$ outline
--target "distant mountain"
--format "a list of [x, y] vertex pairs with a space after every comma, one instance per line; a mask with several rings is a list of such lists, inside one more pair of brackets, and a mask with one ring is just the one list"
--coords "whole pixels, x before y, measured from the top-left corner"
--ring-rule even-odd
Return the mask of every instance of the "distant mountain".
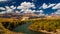
[[17, 18], [22, 16], [22, 15], [15, 13], [6, 13], [4, 14], [0, 14], [0, 18], [8, 18], [17, 17]]
[[5, 14], [0, 14], [0, 18], [17, 18], [18, 19], [24, 17], [36, 18], [38, 18], [41, 17], [39, 18], [45, 17], [37, 14], [26, 14], [14, 13], [3, 13]]

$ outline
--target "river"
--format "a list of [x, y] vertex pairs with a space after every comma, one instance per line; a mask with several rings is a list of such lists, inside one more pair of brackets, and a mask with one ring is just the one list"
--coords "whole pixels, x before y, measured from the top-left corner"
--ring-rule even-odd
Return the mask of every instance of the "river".
[[13, 29], [13, 31], [18, 32], [22, 32], [28, 34], [44, 34], [44, 33], [33, 31], [29, 30], [28, 28], [31, 23], [27, 23], [22, 25], [21, 25]]

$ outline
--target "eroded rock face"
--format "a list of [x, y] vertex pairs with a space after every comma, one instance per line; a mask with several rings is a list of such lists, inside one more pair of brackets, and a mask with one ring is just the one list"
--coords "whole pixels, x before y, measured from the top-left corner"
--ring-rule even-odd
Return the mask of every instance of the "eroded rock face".
[[24, 34], [20, 32], [18, 33], [14, 32], [7, 29], [0, 23], [0, 34]]

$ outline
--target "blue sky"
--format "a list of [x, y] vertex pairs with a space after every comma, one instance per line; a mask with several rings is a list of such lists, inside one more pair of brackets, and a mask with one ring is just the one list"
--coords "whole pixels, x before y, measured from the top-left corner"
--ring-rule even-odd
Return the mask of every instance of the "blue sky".
[[[60, 14], [59, 12], [60, 12], [59, 10], [60, 10], [60, 0], [3, 0], [4, 1], [0, 0], [0, 7], [4, 7], [4, 8], [7, 8], [5, 6], [9, 6], [9, 7], [13, 5], [15, 7], [21, 6], [21, 3], [24, 3], [25, 1], [27, 4], [28, 2], [33, 3], [35, 6], [34, 6], [35, 8], [28, 8], [28, 10], [30, 10], [31, 11], [32, 10], [32, 11], [35, 10], [35, 12], [33, 12], [39, 14], [39, 10], [41, 14], [41, 11], [40, 10], [42, 10], [43, 11], [43, 14], [53, 14], [54, 13], [54, 14]], [[1, 14], [3, 12], [4, 13], [4, 11], [1, 11], [1, 8], [0, 11], [1, 11]], [[16, 9], [15, 10], [17, 10], [18, 13], [19, 11]], [[22, 9], [19, 9], [19, 10], [22, 10]], [[57, 6], [58, 4], [59, 6]], [[57, 6], [57, 7], [56, 7]]]

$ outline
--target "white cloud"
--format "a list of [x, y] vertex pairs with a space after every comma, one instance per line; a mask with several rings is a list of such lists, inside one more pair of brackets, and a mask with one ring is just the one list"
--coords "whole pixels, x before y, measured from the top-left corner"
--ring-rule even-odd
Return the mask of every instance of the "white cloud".
[[7, 0], [0, 0], [0, 2], [5, 1], [9, 1]]
[[40, 13], [39, 16], [45, 16], [45, 14]]
[[5, 6], [5, 9], [4, 7], [0, 7], [0, 10], [5, 10], [1, 12], [0, 13], [0, 14], [5, 13], [12, 13], [14, 9], [9, 7], [10, 6]]
[[[1, 12], [0, 13], [0, 14], [5, 13], [14, 13], [14, 10], [17, 8], [15, 7], [13, 5], [11, 6], [0, 7], [0, 10], [5, 10]], [[16, 12], [17, 12], [17, 11], [16, 10]]]
[[[30, 13], [31, 14], [37, 11], [36, 10], [33, 10], [29, 8], [34, 8], [36, 6], [33, 3], [30, 3], [30, 2], [23, 2], [23, 3], [21, 3], [21, 5], [17, 7], [14, 6], [12, 5], [12, 6], [5, 6], [5, 8], [2, 7], [2, 8], [0, 8], [0, 9], [5, 10], [5, 11], [0, 12], [0, 15], [1, 13], [14, 13], [15, 12], [15, 13], [20, 13], [20, 12], [23, 12], [23, 13]], [[37, 10], [39, 12], [41, 13], [39, 15], [45, 15], [43, 14], [44, 11], [43, 10]], [[48, 5], [44, 4], [43, 6], [45, 5], [45, 7], [42, 8], [45, 8], [48, 7]], [[15, 10], [16, 8], [22, 11]], [[53, 5], [49, 5], [49, 7]], [[15, 10], [15, 11], [14, 10]]]
[[35, 7], [36, 6], [32, 3], [28, 2], [25, 2], [21, 3], [21, 6], [18, 6], [17, 9], [27, 9]]
[[14, 10], [9, 7], [10, 6], [5, 6], [6, 10], [6, 13], [10, 13]]
[[55, 6], [57, 4], [51, 4], [47, 7], [49, 8]]
[[51, 15], [56, 14], [56, 15], [60, 15], [60, 11], [59, 8], [56, 12], [52, 13], [51, 14]]
[[6, 12], [9, 13], [13, 13], [16, 8], [17, 7], [12, 6], [8, 7], [10, 6], [5, 6], [6, 8]]
[[13, 0], [0, 0], [0, 2], [4, 2], [11, 1]]
[[[21, 5], [17, 7], [16, 7], [12, 5], [13, 6], [5, 6], [5, 8], [1, 7], [3, 8], [0, 8], [1, 9], [3, 10], [4, 8], [5, 12], [6, 13], [15, 13], [13, 12], [18, 13], [22, 12], [27, 13], [34, 13], [35, 11], [36, 10], [32, 10], [29, 8], [34, 8], [36, 6], [32, 3], [28, 2], [24, 2], [22, 3], [21, 4]], [[19, 10], [14, 11], [16, 8], [20, 10], [22, 11], [17, 11]]]
[[5, 8], [4, 7], [0, 7], [0, 10], [5, 10]]
[[23, 6], [18, 6], [17, 9], [25, 9], [25, 7]]
[[45, 11], [41, 10], [37, 10], [36, 12], [43, 13]]
[[13, 13], [15, 11], [13, 10], [17, 8], [13, 6], [8, 7], [10, 6], [5, 6], [5, 9], [6, 13]]
[[52, 6], [52, 9], [60, 9], [60, 3], [56, 4], [53, 8]]
[[41, 10], [40, 9], [40, 13], [43, 13], [45, 11]]
[[46, 9], [54, 6], [55, 5], [57, 4], [51, 4], [47, 5], [46, 3], [42, 3], [44, 4], [38, 9], [44, 8], [42, 9]]
[[0, 15], [2, 13], [9, 13], [13, 11], [14, 10], [9, 7], [9, 6], [5, 6], [5, 9], [4, 7], [0, 7], [0, 10], [6, 10], [1, 12], [0, 11]]
[[52, 16], [54, 13], [51, 13]]
[[58, 10], [54, 13], [56, 14], [60, 14], [60, 10]]
[[39, 12], [41, 13], [38, 15], [44, 15], [43, 12], [45, 11], [41, 10]]
[[9, 7], [12, 9], [16, 9], [16, 7], [14, 7], [13, 5]]
[[45, 11], [41, 10], [37, 10], [36, 12], [40, 12], [39, 13], [40, 16], [44, 16], [46, 14], [42, 13]]
[[3, 11], [1, 12], [0, 13], [1, 14], [3, 14], [7, 12]]
[[12, 13], [14, 11], [11, 9], [6, 10], [7, 13]]
[[25, 13], [34, 13], [35, 11], [36, 10], [32, 10], [28, 9], [23, 12]]
[[9, 6], [5, 6], [6, 10], [10, 9], [10, 7]]
[[24, 3], [20, 3], [22, 4], [16, 8], [22, 10], [19, 12], [29, 13], [33, 13], [35, 11], [30, 9], [31, 8], [35, 8], [35, 5], [33, 3], [27, 2], [22, 2]]
[[29, 14], [36, 12], [36, 10], [35, 10], [28, 9], [24, 10], [19, 11], [25, 13], [31, 13]]
[[16, 10], [15, 12], [17, 13], [21, 13], [20, 12]]
[[44, 9], [48, 8], [48, 5], [46, 3], [42, 3], [44, 4], [40, 7]]

